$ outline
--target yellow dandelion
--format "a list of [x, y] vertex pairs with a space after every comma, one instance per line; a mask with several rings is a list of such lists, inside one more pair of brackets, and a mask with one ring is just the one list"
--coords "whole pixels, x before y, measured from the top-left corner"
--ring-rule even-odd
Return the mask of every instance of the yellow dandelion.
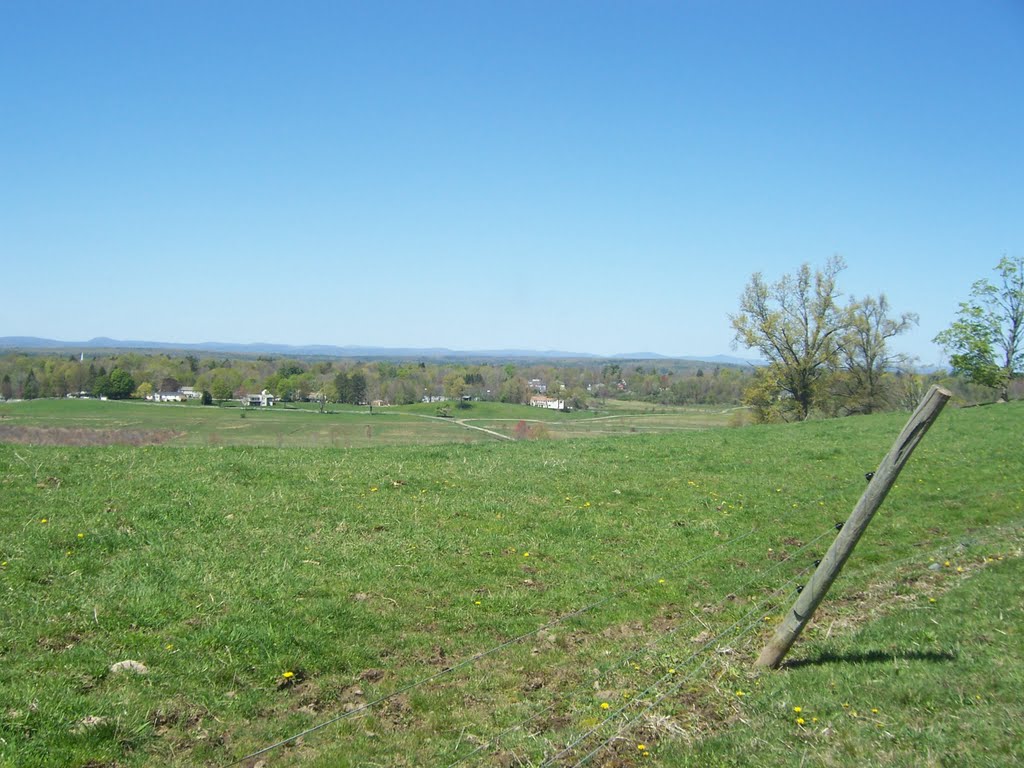
[[802, 707], [798, 706], [794, 706], [793, 708], [793, 712], [798, 714], [802, 712]]
[[475, 600], [475, 605], [480, 605], [483, 603], [479, 600], [477, 600], [476, 602]]
[[606, 710], [610, 708], [610, 704], [607, 702], [603, 702], [599, 705], [602, 710]]
[[872, 708], [871, 710], [872, 714], [877, 714], [879, 713], [879, 709], [875, 708]]
[[646, 752], [648, 750], [647, 749], [646, 745], [642, 744], [638, 744], [637, 747], [638, 751], [642, 752]]
[[524, 552], [523, 555], [523, 557], [529, 557], [530, 555], [530, 553], [528, 552]]
[[282, 676], [285, 680], [290, 679], [294, 677], [294, 672], [290, 671], [283, 671]]
[[592, 504], [588, 501], [587, 501], [582, 505], [585, 507], [590, 507], [591, 505]]
[[48, 519], [46, 518], [42, 518], [40, 521], [41, 524], [46, 524], [48, 523]]
[[658, 582], [660, 584], [665, 584], [666, 582], [666, 580], [662, 578], [663, 579], [659, 579]]
[[795, 722], [802, 727], [805, 723], [805, 719], [802, 717], [798, 717]]
[[734, 694], [738, 697], [742, 697], [746, 695], [744, 691], [742, 690], [737, 690]]
[[85, 535], [84, 533], [78, 533], [77, 536], [78, 539], [84, 539]]
[[676, 671], [673, 667], [668, 670], [668, 674], [673, 675], [677, 672]]

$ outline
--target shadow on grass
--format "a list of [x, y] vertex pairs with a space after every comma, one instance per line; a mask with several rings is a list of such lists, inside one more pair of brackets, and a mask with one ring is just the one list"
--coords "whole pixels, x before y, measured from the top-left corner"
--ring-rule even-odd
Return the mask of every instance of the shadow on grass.
[[956, 661], [956, 654], [949, 652], [919, 651], [868, 651], [866, 652], [838, 653], [824, 652], [813, 658], [791, 660], [783, 662], [782, 667], [788, 669], [797, 669], [810, 666], [820, 666], [828, 664], [849, 664], [890, 663], [897, 660], [910, 661], [920, 661], [936, 663]]

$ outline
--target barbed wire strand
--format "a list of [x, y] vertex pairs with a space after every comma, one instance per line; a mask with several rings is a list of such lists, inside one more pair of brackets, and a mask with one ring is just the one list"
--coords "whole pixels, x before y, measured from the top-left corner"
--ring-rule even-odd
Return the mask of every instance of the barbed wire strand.
[[[525, 632], [498, 645], [473, 655], [449, 667], [400, 687], [392, 692], [374, 699], [323, 722], [309, 727], [286, 738], [225, 764], [225, 768], [253, 759], [336, 723], [350, 718], [423, 685], [433, 682], [445, 676], [470, 666], [485, 658], [538, 633], [551, 629], [634, 591], [639, 587], [658, 578], [658, 576], [652, 576], [617, 592], [561, 616], [536, 629]], [[689, 559], [678, 567], [683, 567], [699, 561], [754, 534], [757, 529], [752, 529], [740, 535]]]
[[[585, 764], [595, 755], [608, 746], [616, 739], [629, 730], [644, 716], [668, 696], [676, 692], [687, 679], [692, 679], [696, 673], [710, 662], [708, 658], [684, 678], [681, 682], [658, 697], [646, 707], [637, 715], [629, 720], [618, 729], [615, 734], [574, 764], [573, 768], [577, 768]], [[857, 572], [857, 575], [875, 573], [885, 568], [893, 568], [910, 561], [919, 560], [921, 555], [914, 555], [895, 562]], [[1002, 532], [1008, 529], [1010, 533], [1019, 535], [1024, 527], [1024, 522], [1016, 521], [1009, 524], [997, 527], [996, 531]], [[755, 627], [761, 624], [762, 619], [756, 619], [735, 636], [742, 637]], [[943, 538], [950, 540], [963, 537], [951, 535]], [[658, 685], [664, 677], [652, 686]], [[624, 711], [626, 707], [622, 707], [619, 711]], [[809, 567], [804, 573], [810, 572]], [[799, 576], [790, 580], [795, 581]], [[989, 543], [982, 540], [982, 544]], [[569, 747], [575, 747], [575, 743]]]
[[[752, 578], [734, 589], [743, 590], [777, 570], [789, 564], [803, 552], [811, 548], [821, 540], [834, 532], [834, 527], [830, 527], [802, 545], [786, 558], [759, 572]], [[683, 628], [694, 623], [693, 621], [683, 621], [657, 638], [653, 644], [648, 644], [623, 658], [605, 665], [597, 672], [601, 676], [616, 667], [622, 666], [644, 654], [655, 650], [655, 646], [673, 635]], [[490, 746], [497, 744], [501, 738], [521, 728], [541, 715], [553, 709], [553, 703], [540, 711], [504, 730], [470, 752], [449, 764], [448, 768], [460, 764]], [[711, 605], [712, 610], [728, 601], [731, 593]], [[690, 616], [699, 623], [703, 624], [697, 616]]]
[[[666, 692], [623, 726], [609, 739], [592, 752], [580, 760], [576, 765], [582, 765], [618, 738], [645, 715], [664, 698], [679, 689], [686, 681], [691, 679], [712, 660], [708, 658], [681, 679], [680, 684]], [[990, 530], [987, 536], [972, 539], [968, 544], [975, 547], [989, 546], [1007, 533], [1018, 537], [1024, 529], [1024, 521], [1014, 521]], [[886, 569], [898, 568], [909, 562], [920, 561], [927, 555], [919, 552], [905, 558], [873, 567], [857, 569], [852, 575], [856, 578], [869, 578]], [[831, 533], [830, 528], [802, 547], [785, 560], [762, 572], [743, 586], [747, 586], [796, 558], [800, 553]], [[774, 597], [784, 592], [787, 585], [796, 582], [812, 570], [807, 566], [802, 572], [791, 578], [787, 584], [774, 590], [759, 603], [758, 609], [749, 611], [745, 617], [763, 613], [760, 607], [774, 601]], [[624, 705], [603, 722], [569, 746], [569, 750], [627, 710], [628, 705]], [[764, 619], [759, 616], [736, 633], [735, 637], [742, 637], [761, 624]], [[956, 540], [965, 538], [960, 534], [951, 534], [942, 538], [947, 548]], [[709, 642], [713, 644], [718, 642], [735, 627], [735, 623]], [[662, 641], [685, 625], [681, 624], [658, 638], [657, 643]], [[664, 681], [668, 676], [664, 676], [639, 695], [641, 697]], [[615, 664], [626, 663], [650, 648], [645, 648]], [[935, 540], [931, 539], [911, 545], [917, 548], [935, 544]], [[688, 662], [704, 651], [703, 647], [683, 662]], [[957, 549], [965, 544], [962, 540], [956, 544]], [[564, 751], [551, 759], [557, 759], [566, 753]], [[716, 604], [724, 603], [725, 597]]]
[[485, 749], [497, 745], [503, 737], [522, 728], [524, 726], [541, 716], [555, 709], [555, 703], [552, 702], [528, 717], [506, 728], [486, 741], [480, 744], [470, 752], [462, 756], [457, 758], [452, 762], [448, 764], [447, 768], [451, 768], [462, 763], [476, 755]]
[[[709, 611], [715, 609], [728, 601], [735, 592], [748, 590], [752, 585], [787, 565], [792, 565], [794, 560], [803, 552], [811, 548], [822, 539], [834, 532], [834, 528], [829, 528], [811, 540], [802, 545], [785, 559], [777, 562], [765, 569], [756, 573], [753, 577], [738, 586], [714, 603], [708, 606]], [[652, 651], [657, 644], [670, 637], [686, 626], [689, 626], [690, 622], [681, 622], [674, 627], [661, 634], [655, 641], [639, 649], [634, 653], [609, 666], [617, 666], [626, 664], [635, 659], [644, 653]], [[691, 615], [699, 623], [703, 623], [695, 616]]]
[[[677, 682], [640, 711], [636, 716], [628, 720], [617, 729], [615, 733], [574, 764], [574, 768], [584, 764], [628, 730], [663, 699], [677, 692], [687, 681], [691, 680], [706, 666], [710, 663], [712, 657], [708, 656], [703, 662], [681, 677], [670, 673], [663, 675], [637, 696], [635, 701], [640, 701], [645, 696], [667, 680], [676, 679]], [[778, 587], [755, 606], [688, 656], [680, 666], [686, 665], [725, 638], [729, 637], [740, 638], [762, 623], [763, 619], [759, 618], [745, 625], [741, 631], [733, 633], [734, 630], [755, 615], [762, 616], [764, 612], [763, 606], [771, 602], [775, 596], [782, 594], [811, 569], [805, 568]], [[610, 723], [626, 711], [630, 704], [621, 706], [604, 721], [568, 745], [560, 752], [542, 763], [542, 768], [563, 757], [586, 739]]]

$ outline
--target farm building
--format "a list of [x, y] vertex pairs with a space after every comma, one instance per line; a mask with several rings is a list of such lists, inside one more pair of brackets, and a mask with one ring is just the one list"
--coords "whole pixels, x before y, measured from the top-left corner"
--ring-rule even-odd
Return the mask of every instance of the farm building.
[[565, 410], [565, 405], [564, 400], [557, 398], [549, 397], [542, 395], [536, 395], [530, 397], [529, 406], [560, 410]]

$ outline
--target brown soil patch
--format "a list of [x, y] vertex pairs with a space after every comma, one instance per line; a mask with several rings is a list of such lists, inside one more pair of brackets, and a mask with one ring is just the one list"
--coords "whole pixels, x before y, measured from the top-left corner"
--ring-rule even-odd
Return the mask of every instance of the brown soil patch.
[[0, 443], [11, 443], [42, 446], [100, 446], [115, 445], [142, 446], [163, 444], [186, 434], [170, 430], [100, 430], [80, 428], [50, 428], [10, 425], [0, 425]]

